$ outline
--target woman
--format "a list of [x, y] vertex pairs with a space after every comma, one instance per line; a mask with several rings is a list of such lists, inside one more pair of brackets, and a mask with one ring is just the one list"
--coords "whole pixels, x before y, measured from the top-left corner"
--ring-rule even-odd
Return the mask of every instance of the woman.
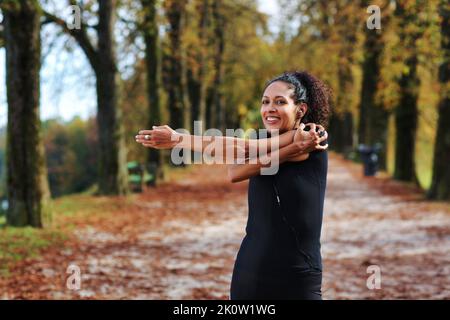
[[[268, 139], [243, 139], [228, 137], [203, 137], [177, 133], [166, 126], [140, 131], [135, 140], [148, 147], [161, 148], [170, 148], [176, 146], [202, 152], [211, 143], [220, 148], [230, 141], [237, 142], [232, 146], [244, 145], [246, 163], [229, 165], [228, 174], [232, 183], [249, 179], [248, 195], [249, 213], [245, 235], [235, 262], [232, 278], [230, 294], [230, 299], [321, 299], [322, 266], [320, 248], [320, 239], [327, 169], [327, 145], [320, 145], [327, 139], [327, 134], [324, 130], [329, 114], [329, 90], [321, 81], [306, 72], [286, 72], [266, 83], [260, 113], [265, 127], [271, 135]], [[276, 174], [268, 175], [261, 174], [261, 169], [267, 165], [267, 161], [277, 161], [281, 164]], [[249, 156], [254, 150], [258, 151], [257, 163], [251, 163]], [[261, 149], [268, 144], [267, 152]], [[233, 146], [233, 152], [240, 148]], [[223, 154], [228, 150], [224, 147]]]

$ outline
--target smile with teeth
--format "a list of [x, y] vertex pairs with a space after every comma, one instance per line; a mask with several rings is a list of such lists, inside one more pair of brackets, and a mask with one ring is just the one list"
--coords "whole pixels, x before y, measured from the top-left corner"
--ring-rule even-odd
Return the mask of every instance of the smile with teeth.
[[269, 122], [267, 123], [271, 124], [276, 122], [281, 119], [278, 117], [272, 116], [268, 116], [265, 118], [266, 122]]

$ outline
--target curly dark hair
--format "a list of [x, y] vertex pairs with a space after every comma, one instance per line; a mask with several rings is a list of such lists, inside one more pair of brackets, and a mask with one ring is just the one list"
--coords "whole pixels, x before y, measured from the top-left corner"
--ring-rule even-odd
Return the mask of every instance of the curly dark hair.
[[302, 123], [313, 123], [322, 125], [326, 128], [328, 125], [331, 109], [330, 104], [332, 92], [330, 88], [320, 80], [308, 72], [304, 71], [287, 71], [282, 74], [268, 81], [265, 86], [264, 90], [272, 83], [278, 81], [282, 81], [288, 84], [291, 89], [295, 89], [291, 97], [296, 105], [304, 102], [307, 104], [308, 108], [306, 113], [301, 120]]

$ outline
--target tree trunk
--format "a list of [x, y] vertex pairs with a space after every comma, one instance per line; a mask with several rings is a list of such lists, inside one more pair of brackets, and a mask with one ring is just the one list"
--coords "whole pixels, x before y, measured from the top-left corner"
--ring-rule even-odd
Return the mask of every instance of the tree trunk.
[[395, 112], [396, 137], [394, 178], [399, 180], [417, 182], [415, 171], [415, 142], [416, 136], [418, 111], [417, 106], [419, 79], [417, 76], [417, 56], [407, 58], [406, 64], [409, 68], [408, 74], [402, 75], [399, 82], [400, 88], [400, 98], [399, 105], [396, 107]]
[[223, 78], [223, 70], [222, 65], [225, 46], [225, 39], [224, 35], [225, 25], [225, 19], [220, 11], [220, 1], [214, 0], [212, 7], [212, 12], [214, 19], [215, 26], [214, 27], [214, 31], [216, 42], [216, 48], [214, 58], [214, 64], [215, 74], [213, 84], [213, 104], [211, 112], [211, 123], [214, 127], [219, 129], [224, 133], [225, 125], [225, 109], [223, 102], [221, 90]]
[[384, 109], [382, 105], [377, 104], [375, 100], [378, 84], [380, 80], [380, 58], [383, 48], [383, 41], [381, 37], [381, 30], [375, 30], [365, 29], [364, 54], [364, 60], [362, 64], [362, 81], [359, 124], [358, 134], [360, 143], [371, 145], [378, 143], [382, 143], [382, 149], [380, 155], [380, 167], [386, 169], [386, 156], [387, 130], [388, 112]]
[[417, 72], [418, 61], [416, 41], [421, 35], [417, 32], [412, 32], [408, 31], [412, 25], [417, 24], [417, 15], [413, 12], [405, 10], [402, 3], [397, 2], [396, 15], [400, 22], [400, 37], [405, 51], [407, 55], [404, 61], [406, 69], [400, 77], [398, 82], [400, 90], [400, 95], [399, 104], [395, 110], [396, 137], [394, 178], [399, 180], [406, 181], [417, 182], [415, 170], [415, 143], [417, 127], [418, 109], [417, 105], [420, 82]]
[[[332, 142], [331, 146], [337, 151], [346, 154], [350, 152], [353, 148], [353, 116], [351, 108], [353, 99], [352, 94], [354, 83], [352, 68], [354, 64], [354, 44], [356, 40], [356, 30], [357, 21], [351, 14], [350, 5], [346, 2], [340, 2], [334, 5], [327, 1], [317, 2], [321, 12], [321, 32], [322, 34], [321, 39], [326, 43], [330, 42], [332, 37], [331, 30], [334, 28], [337, 37], [340, 39], [338, 48], [337, 84], [338, 86], [335, 112], [330, 122], [331, 128], [334, 132], [330, 139]], [[330, 26], [330, 20], [334, 21], [334, 26]], [[335, 12], [331, 11], [334, 6]]]
[[[158, 27], [156, 19], [157, 15], [156, 4], [157, 0], [141, 0], [142, 6], [144, 9], [144, 14], [143, 29], [145, 45], [146, 76], [147, 82], [147, 94], [149, 115], [148, 126], [149, 130], [154, 125], [162, 125], [160, 95], [160, 61], [159, 40]], [[156, 165], [156, 179], [159, 180], [164, 178], [162, 166], [163, 164], [163, 152], [152, 148], [148, 148], [148, 162]]]
[[337, 100], [338, 105], [342, 107], [343, 111], [342, 116], [340, 119], [342, 127], [341, 128], [342, 133], [340, 136], [341, 140], [337, 145], [339, 149], [338, 151], [346, 153], [350, 151], [353, 147], [353, 116], [349, 108], [351, 101], [350, 95], [351, 89], [353, 85], [353, 77], [350, 64], [340, 63], [338, 67], [338, 74], [339, 90]]
[[209, 5], [208, 0], [202, 0], [199, 6], [200, 15], [199, 30], [200, 47], [199, 60], [199, 74], [198, 78], [199, 84], [199, 112], [198, 119], [201, 123], [202, 133], [205, 129], [206, 123], [206, 113], [207, 83], [206, 79], [207, 69], [207, 44], [208, 12], [208, 7]]
[[330, 134], [329, 143], [330, 147], [337, 152], [346, 154], [352, 149], [353, 143], [353, 117], [352, 113], [348, 111], [340, 114], [333, 114], [330, 120], [330, 124], [329, 128]]
[[128, 189], [127, 180], [126, 149], [121, 121], [121, 112], [118, 106], [118, 74], [116, 64], [114, 39], [113, 30], [115, 18], [116, 0], [99, 0], [98, 48], [98, 57], [95, 69], [96, 76], [98, 109], [97, 116], [97, 122], [99, 130], [99, 158], [100, 162], [99, 181], [99, 190], [101, 194], [126, 194]]
[[169, 43], [169, 55], [167, 58], [169, 64], [168, 87], [168, 106], [170, 117], [170, 124], [173, 129], [183, 128], [184, 124], [184, 98], [182, 80], [182, 72], [183, 72], [181, 48], [182, 34], [183, 12], [185, 9], [186, 1], [166, 0], [165, 3], [167, 16], [170, 26], [168, 33]]
[[[181, 72], [180, 76], [181, 80], [180, 85], [180, 89], [182, 98], [183, 112], [183, 128], [191, 133], [192, 118], [191, 120], [192, 110], [192, 106], [189, 98], [188, 85], [188, 74], [187, 55], [186, 48], [184, 44], [181, 37], [180, 53], [181, 65]], [[182, 30], [186, 30], [188, 27], [187, 13], [184, 7], [181, 13], [181, 22]]]
[[7, 183], [9, 207], [7, 213], [7, 223], [14, 226], [27, 226], [42, 227], [51, 221], [48, 203], [50, 197], [45, 163], [44, 148], [40, 130], [39, 104], [40, 88], [40, 9], [36, 1], [30, 0], [22, 0], [3, 10], [4, 18], [6, 54], [6, 78], [8, 111], [7, 146]]
[[[182, 41], [183, 35], [183, 27], [185, 27], [186, 11], [187, 0], [166, 0], [164, 3], [167, 17], [170, 27], [168, 32], [169, 46], [169, 53], [167, 57], [168, 65], [168, 81], [167, 85], [168, 91], [168, 106], [170, 117], [170, 126], [174, 129], [189, 129], [190, 113], [189, 100], [187, 94], [186, 67], [185, 54]], [[184, 150], [180, 150], [179, 154], [186, 160], [187, 154]], [[180, 165], [186, 165], [185, 161]]]
[[440, 14], [442, 18], [441, 25], [441, 47], [444, 59], [439, 70], [440, 93], [439, 112], [439, 116], [437, 132], [434, 155], [433, 176], [432, 184], [428, 194], [429, 198], [441, 200], [450, 200], [450, 171], [448, 167], [450, 163], [450, 78], [450, 25], [449, 21], [450, 11], [448, 7], [447, 1], [441, 1], [440, 10]]

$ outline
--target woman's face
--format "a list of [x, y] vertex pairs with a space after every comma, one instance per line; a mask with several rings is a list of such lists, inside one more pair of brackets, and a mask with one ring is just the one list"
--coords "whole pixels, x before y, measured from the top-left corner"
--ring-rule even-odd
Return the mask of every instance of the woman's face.
[[269, 132], [278, 129], [280, 133], [293, 129], [295, 125], [297, 107], [294, 103], [293, 99], [289, 97], [294, 93], [294, 89], [289, 88], [287, 83], [280, 81], [275, 81], [266, 88], [263, 94], [260, 111], [264, 126]]

